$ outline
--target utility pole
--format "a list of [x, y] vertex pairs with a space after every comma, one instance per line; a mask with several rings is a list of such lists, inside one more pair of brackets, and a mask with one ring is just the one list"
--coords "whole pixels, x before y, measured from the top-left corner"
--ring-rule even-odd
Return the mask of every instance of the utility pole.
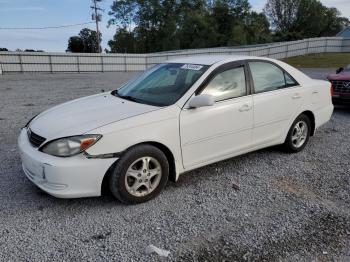
[[98, 48], [98, 52], [100, 53], [102, 52], [101, 43], [99, 27], [99, 22], [101, 22], [102, 18], [102, 14], [98, 11], [103, 11], [103, 9], [102, 9], [98, 6], [98, 2], [102, 2], [104, 0], [92, 0], [93, 4], [91, 7], [92, 10], [93, 8], [92, 21], [93, 19], [96, 23], [97, 43]]

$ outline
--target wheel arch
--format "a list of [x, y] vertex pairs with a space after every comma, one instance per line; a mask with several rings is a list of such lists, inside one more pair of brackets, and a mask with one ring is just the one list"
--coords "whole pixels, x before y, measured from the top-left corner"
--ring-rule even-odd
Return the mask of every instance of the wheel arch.
[[[173, 182], [176, 182], [177, 178], [177, 172], [175, 160], [174, 156], [171, 150], [165, 145], [161, 143], [153, 141], [146, 141], [148, 142], [144, 142], [136, 144], [132, 146], [131, 146], [122, 152], [121, 151], [121, 155], [125, 152], [129, 150], [130, 148], [135, 147], [141, 145], [145, 145], [145, 144], [154, 146], [155, 147], [162, 151], [165, 155], [168, 161], [169, 165], [169, 180]], [[109, 177], [113, 171], [114, 167], [116, 164], [118, 160], [116, 160], [109, 168], [106, 172], [103, 178], [101, 185], [101, 195], [103, 195], [108, 194], [109, 190], [108, 182], [109, 178]]]
[[299, 117], [301, 115], [305, 115], [310, 119], [311, 125], [311, 129], [310, 136], [313, 136], [315, 132], [315, 128], [316, 124], [315, 121], [315, 117], [312, 111], [308, 110], [305, 110], [307, 111], [303, 111], [300, 115], [299, 113]]

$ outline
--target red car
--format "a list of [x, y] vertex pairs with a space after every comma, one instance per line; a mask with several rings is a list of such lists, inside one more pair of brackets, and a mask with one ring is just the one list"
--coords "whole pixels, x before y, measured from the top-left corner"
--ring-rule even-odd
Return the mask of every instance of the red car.
[[350, 63], [345, 69], [343, 68], [339, 68], [336, 72], [336, 74], [332, 74], [328, 75], [327, 79], [332, 83], [332, 96], [333, 104], [349, 104], [350, 106]]

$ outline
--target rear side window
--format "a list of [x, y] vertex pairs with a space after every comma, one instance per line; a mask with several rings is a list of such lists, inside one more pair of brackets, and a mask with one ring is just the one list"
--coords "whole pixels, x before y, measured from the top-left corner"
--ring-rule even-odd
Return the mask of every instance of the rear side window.
[[279, 89], [297, 85], [296, 81], [288, 74], [284, 71], [275, 65], [271, 63], [263, 62], [249, 62], [249, 64], [254, 84], [255, 93], [259, 93], [277, 90]]
[[246, 87], [244, 67], [243, 66], [224, 71], [217, 74], [208, 84], [202, 92], [202, 94], [209, 94], [214, 96], [215, 101], [220, 101], [224, 100], [238, 97], [246, 95]]

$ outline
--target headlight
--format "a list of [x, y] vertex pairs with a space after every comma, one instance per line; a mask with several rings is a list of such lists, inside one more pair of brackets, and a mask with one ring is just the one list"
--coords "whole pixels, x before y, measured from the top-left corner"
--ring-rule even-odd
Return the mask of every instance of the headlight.
[[80, 135], [82, 136], [77, 136], [62, 138], [55, 140], [51, 141], [42, 147], [41, 151], [50, 155], [61, 157], [67, 157], [75, 155], [80, 153], [84, 151], [96, 143], [102, 136], [100, 135]]

